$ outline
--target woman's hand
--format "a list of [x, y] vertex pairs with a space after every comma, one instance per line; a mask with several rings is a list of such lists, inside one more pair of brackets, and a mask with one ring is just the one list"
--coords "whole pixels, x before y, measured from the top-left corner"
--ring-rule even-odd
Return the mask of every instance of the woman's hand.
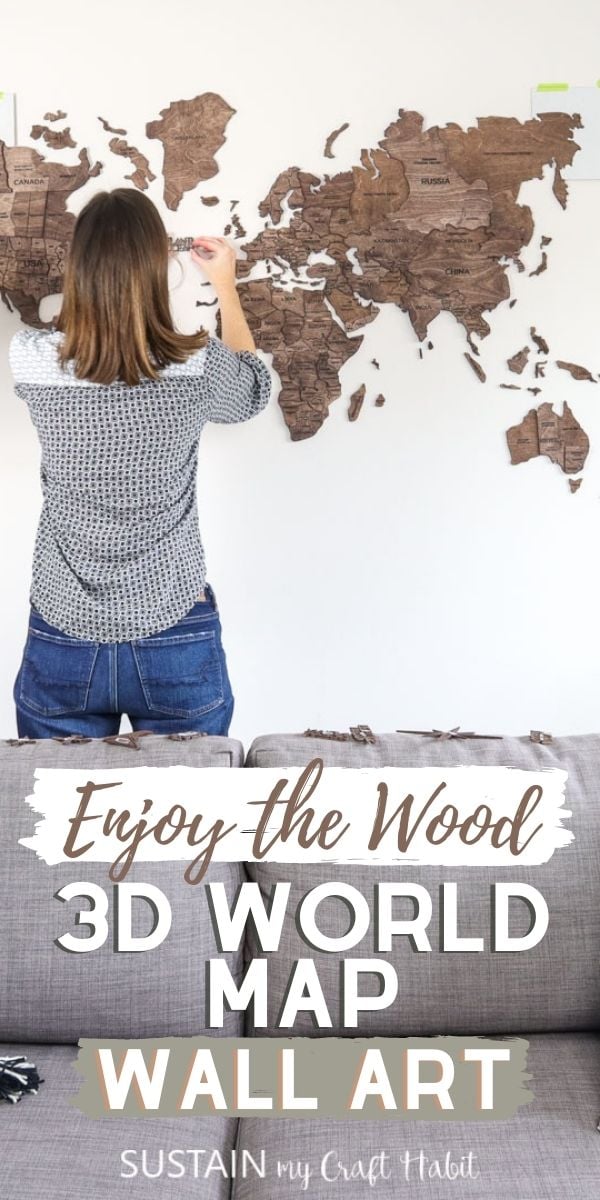
[[236, 249], [225, 238], [213, 237], [199, 237], [194, 240], [191, 253], [193, 259], [200, 267], [217, 292], [221, 324], [221, 340], [233, 350], [255, 352], [255, 344], [241, 306], [239, 293], [236, 284]]
[[191, 250], [191, 257], [197, 264], [218, 293], [236, 288], [236, 255], [235, 248], [225, 238], [208, 236], [195, 238]]

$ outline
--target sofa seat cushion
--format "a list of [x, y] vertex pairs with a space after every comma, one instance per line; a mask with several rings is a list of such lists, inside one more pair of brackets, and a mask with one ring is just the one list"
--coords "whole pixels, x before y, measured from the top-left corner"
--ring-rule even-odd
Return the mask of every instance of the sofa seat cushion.
[[[332, 1197], [375, 1197], [379, 1200], [445, 1200], [463, 1194], [473, 1200], [596, 1200], [600, 1194], [600, 1134], [596, 1128], [600, 1111], [600, 1036], [589, 1034], [550, 1034], [531, 1037], [528, 1064], [535, 1099], [510, 1120], [473, 1122], [378, 1121], [286, 1119], [268, 1121], [246, 1118], [241, 1121], [238, 1155], [245, 1150], [257, 1158], [264, 1146], [270, 1175], [258, 1185], [253, 1178], [236, 1179], [232, 1200], [254, 1200], [263, 1195], [272, 1200], [289, 1200], [290, 1195], [309, 1195], [311, 1200], [328, 1200]], [[360, 1159], [366, 1165], [384, 1149], [389, 1154], [393, 1178], [370, 1185], [367, 1180], [329, 1182], [320, 1177], [321, 1161], [333, 1150], [325, 1165], [326, 1174], [335, 1175], [338, 1160], [349, 1168]], [[429, 1165], [437, 1159], [444, 1170], [447, 1154], [456, 1165], [471, 1152], [478, 1178], [439, 1179], [426, 1177]], [[307, 1191], [301, 1192], [299, 1182], [290, 1187], [289, 1176], [277, 1177], [277, 1162], [308, 1161], [314, 1172]], [[419, 1156], [421, 1149], [427, 1157], [422, 1180]], [[411, 1155], [406, 1179], [404, 1156]]]
[[[37, 1095], [24, 1097], [17, 1105], [0, 1104], [0, 1194], [7, 1198], [26, 1197], [35, 1200], [108, 1200], [123, 1198], [173, 1200], [202, 1196], [203, 1200], [229, 1200], [231, 1182], [215, 1168], [205, 1180], [201, 1172], [215, 1149], [221, 1157], [229, 1174], [238, 1125], [236, 1119], [220, 1117], [132, 1118], [112, 1117], [100, 1120], [89, 1118], [70, 1105], [70, 1100], [78, 1091], [82, 1080], [74, 1067], [77, 1051], [73, 1046], [28, 1045], [0, 1045], [0, 1056], [26, 1053], [37, 1066], [44, 1081]], [[171, 1150], [196, 1150], [205, 1154], [179, 1156], [187, 1165], [186, 1175], [175, 1177], [178, 1169], [168, 1164], [167, 1155]], [[161, 1165], [160, 1150], [164, 1151], [162, 1175], [152, 1178], [142, 1174], [142, 1154], [145, 1148], [148, 1174], [156, 1173]], [[121, 1160], [122, 1151], [137, 1151], [137, 1158], [130, 1155], [124, 1164]], [[138, 1165], [138, 1176], [127, 1178], [132, 1169], [129, 1163]], [[193, 1164], [197, 1159], [199, 1175], [194, 1179]]]

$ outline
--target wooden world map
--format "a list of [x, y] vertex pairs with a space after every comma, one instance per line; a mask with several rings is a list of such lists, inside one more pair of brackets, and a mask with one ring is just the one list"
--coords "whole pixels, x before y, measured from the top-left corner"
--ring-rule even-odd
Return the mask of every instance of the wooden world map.
[[[525, 270], [520, 256], [535, 238], [533, 212], [518, 200], [521, 185], [550, 171], [554, 198], [564, 210], [568, 197], [564, 173], [579, 149], [574, 133], [582, 124], [577, 114], [548, 113], [524, 122], [508, 117], [483, 117], [467, 130], [454, 123], [427, 128], [420, 113], [400, 110], [375, 146], [363, 149], [355, 166], [336, 173], [329, 164], [320, 175], [292, 165], [277, 176], [257, 211], [262, 227], [249, 237], [236, 211], [239, 200], [224, 201], [217, 193], [218, 156], [235, 110], [217, 93], [205, 93], [190, 100], [174, 101], [146, 126], [146, 139], [162, 146], [162, 199], [168, 210], [176, 211], [185, 195], [211, 179], [213, 187], [199, 197], [206, 206], [227, 205], [221, 231], [242, 248], [237, 274], [244, 307], [258, 347], [271, 354], [281, 382], [279, 405], [293, 441], [316, 435], [341, 392], [339, 369], [362, 350], [361, 331], [378, 316], [382, 306], [394, 305], [407, 315], [419, 347], [429, 344], [430, 325], [441, 312], [449, 312], [464, 331], [466, 361], [481, 384], [488, 380], [480, 359], [480, 345], [490, 332], [489, 315], [503, 302], [511, 303], [509, 269]], [[66, 201], [103, 168], [82, 149], [74, 166], [48, 161], [32, 146], [9, 147], [0, 142], [0, 296], [29, 325], [41, 326], [39, 300], [61, 290], [62, 271], [74, 223]], [[544, 454], [570, 475], [582, 471], [590, 444], [566, 402], [561, 415], [542, 402], [506, 433], [513, 464]], [[578, 382], [595, 383], [597, 378], [587, 366], [553, 358], [545, 338], [532, 327], [528, 341], [507, 360], [504, 388], [539, 396], [549, 367]], [[109, 152], [125, 159], [133, 169], [125, 178], [144, 191], [157, 178], [145, 153], [127, 140], [127, 130], [99, 117]], [[30, 138], [56, 150], [77, 147], [65, 113], [59, 110], [31, 128]], [[332, 161], [347, 122], [324, 137], [323, 157]], [[365, 381], [348, 402], [349, 420], [358, 419], [365, 397]], [[547, 271], [549, 238], [541, 236], [535, 276]], [[192, 238], [179, 238], [173, 245], [185, 251]], [[379, 408], [387, 401], [381, 390], [373, 402]], [[572, 492], [581, 481], [570, 479]]]

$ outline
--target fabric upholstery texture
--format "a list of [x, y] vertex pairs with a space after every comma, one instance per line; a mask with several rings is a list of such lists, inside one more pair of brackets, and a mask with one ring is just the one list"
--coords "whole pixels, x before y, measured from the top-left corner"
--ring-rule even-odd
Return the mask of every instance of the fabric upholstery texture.
[[[45, 1081], [36, 1096], [26, 1096], [16, 1105], [0, 1105], [0, 1193], [5, 1200], [26, 1197], [30, 1200], [146, 1200], [182, 1200], [186, 1196], [211, 1200], [230, 1200], [230, 1182], [215, 1169], [207, 1179], [194, 1179], [191, 1174], [180, 1178], [168, 1178], [167, 1171], [176, 1169], [163, 1159], [163, 1174], [156, 1178], [145, 1178], [141, 1173], [133, 1178], [121, 1178], [121, 1171], [130, 1171], [121, 1161], [122, 1150], [137, 1150], [136, 1164], [141, 1168], [141, 1150], [147, 1150], [148, 1172], [159, 1171], [161, 1149], [167, 1153], [175, 1149], [207, 1151], [197, 1161], [206, 1163], [215, 1148], [220, 1152], [228, 1169], [239, 1123], [234, 1119], [217, 1116], [164, 1118], [155, 1117], [91, 1119], [70, 1105], [70, 1099], [77, 1094], [82, 1079], [75, 1069], [76, 1049], [70, 1046], [31, 1045], [27, 1049]], [[0, 1056], [18, 1052], [18, 1047], [0, 1044]]]
[[[360, 1033], [365, 1036], [453, 1033], [522, 1033], [600, 1028], [600, 735], [565, 737], [544, 745], [523, 739], [445, 741], [413, 735], [392, 734], [381, 737], [375, 745], [285, 735], [261, 737], [254, 742], [246, 759], [249, 767], [301, 766], [320, 756], [327, 767], [505, 765], [529, 769], [559, 767], [567, 770], [566, 806], [573, 814], [566, 824], [575, 834], [573, 843], [556, 851], [547, 864], [529, 867], [415, 867], [345, 866], [250, 863], [247, 871], [267, 895], [276, 881], [290, 880], [292, 887], [279, 953], [269, 956], [270, 1006], [268, 1031], [257, 1031], [284, 1035], [288, 1030], [275, 1024], [294, 961], [313, 956], [334, 1026], [323, 1034], [345, 1033], [340, 1016], [340, 963], [344, 956], [312, 950], [301, 939], [294, 917], [296, 905], [307, 891], [326, 880], [341, 880], [372, 896], [376, 881], [413, 881], [425, 886], [433, 898], [433, 918], [428, 931], [432, 952], [415, 952], [406, 937], [394, 937], [391, 954], [377, 955], [371, 934], [351, 952], [352, 957], [384, 957], [394, 965], [399, 975], [399, 993], [393, 1007], [362, 1015]], [[541, 892], [549, 906], [550, 926], [542, 941], [525, 953], [495, 953], [490, 950], [491, 886], [497, 880], [529, 883]], [[443, 881], [458, 882], [458, 930], [461, 935], [484, 937], [484, 952], [439, 952], [439, 890]], [[319, 927], [330, 935], [341, 935], [349, 926], [346, 906], [333, 898], [320, 904]], [[525, 903], [515, 900], [511, 906], [511, 934], [526, 934], [531, 920]], [[315, 1032], [310, 1014], [299, 1014], [291, 1032], [307, 1035]], [[375, 976], [363, 976], [362, 989], [365, 995], [377, 995], [381, 986]], [[412, 916], [412, 901], [398, 901], [397, 915]], [[247, 952], [249, 958], [258, 951], [251, 935]]]
[[[108, 864], [70, 862], [51, 867], [40, 861], [31, 849], [18, 845], [18, 839], [32, 834], [37, 817], [24, 800], [33, 790], [35, 768], [170, 766], [176, 764], [227, 769], [241, 763], [242, 747], [232, 739], [200, 737], [180, 741], [152, 734], [139, 740], [139, 750], [95, 740], [86, 744], [61, 744], [46, 740], [27, 745], [0, 744], [0, 844], [7, 849], [0, 856], [0, 961], [11, 966], [0, 971], [0, 1037], [7, 1041], [76, 1043], [80, 1037], [111, 1037], [192, 1036], [206, 1031], [204, 996], [206, 958], [217, 956], [204, 885], [209, 880], [225, 882], [231, 900], [243, 877], [241, 864], [214, 864], [201, 884], [192, 886], [183, 879], [184, 863], [134, 863], [126, 879], [154, 884], [166, 893], [172, 908], [172, 930], [159, 948], [141, 953], [114, 953], [111, 934], [100, 950], [76, 955], [57, 948], [53, 943], [63, 933], [74, 930], [74, 913], [86, 901], [61, 902], [53, 898], [60, 887], [79, 879], [101, 884], [112, 900], [113, 886], [108, 877]], [[138, 923], [133, 933], [149, 932], [151, 918], [144, 902], [133, 903]], [[241, 1015], [228, 1013], [222, 1036], [240, 1033]], [[242, 972], [242, 951], [225, 956], [235, 977]]]
[[[233, 1200], [288, 1200], [292, 1196], [308, 1195], [311, 1200], [327, 1200], [331, 1197], [375, 1197], [379, 1200], [446, 1200], [457, 1196], [477, 1200], [597, 1200], [600, 1193], [600, 1134], [596, 1131], [600, 1101], [600, 1038], [596, 1035], [538, 1035], [530, 1039], [529, 1062], [535, 1099], [510, 1120], [477, 1122], [365, 1121], [285, 1119], [268, 1121], [245, 1117], [240, 1123], [239, 1153], [248, 1150], [256, 1156], [264, 1146], [270, 1167], [269, 1180], [237, 1179], [233, 1189]], [[360, 1158], [366, 1163], [383, 1149], [390, 1153], [394, 1177], [371, 1188], [367, 1181], [327, 1182], [319, 1177], [321, 1159], [333, 1149], [336, 1159], [350, 1166]], [[403, 1154], [418, 1155], [421, 1148], [430, 1160], [439, 1159], [443, 1165], [448, 1151], [455, 1162], [472, 1150], [481, 1176], [477, 1179], [453, 1180], [418, 1179], [417, 1164], [410, 1164], [410, 1179], [404, 1177]], [[276, 1161], [308, 1160], [315, 1172], [307, 1192], [301, 1192], [298, 1184], [291, 1188], [288, 1178], [277, 1179]]]

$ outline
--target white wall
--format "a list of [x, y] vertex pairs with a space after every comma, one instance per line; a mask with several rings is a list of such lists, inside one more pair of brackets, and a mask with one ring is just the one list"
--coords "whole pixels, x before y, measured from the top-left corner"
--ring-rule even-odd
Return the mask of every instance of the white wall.
[[[208, 428], [201, 446], [200, 510], [211, 581], [218, 595], [237, 706], [232, 732], [245, 740], [262, 731], [370, 722], [375, 729], [446, 727], [457, 724], [482, 732], [527, 733], [531, 727], [565, 733], [600, 729], [600, 386], [572, 383], [565, 374], [549, 380], [542, 399], [570, 403], [593, 442], [581, 490], [571, 497], [565, 475], [546, 460], [510, 467], [504, 433], [529, 407], [521, 394], [481, 386], [463, 359], [463, 334], [449, 317], [431, 327], [435, 348], [421, 363], [407, 317], [389, 310], [367, 329], [363, 362], [378, 356], [383, 370], [373, 373], [371, 396], [382, 390], [389, 399], [381, 411], [366, 402], [357, 424], [347, 422], [347, 397], [363, 378], [355, 362], [343, 370], [344, 396], [317, 437], [292, 445], [277, 404], [248, 426]], [[97, 114], [125, 128], [158, 168], [161, 145], [144, 140], [144, 124], [172, 100], [215, 89], [235, 107], [215, 189], [225, 199], [240, 197], [240, 216], [250, 235], [261, 227], [256, 208], [281, 168], [294, 164], [318, 171], [345, 168], [380, 137], [401, 106], [420, 110], [428, 123], [471, 122], [479, 115], [529, 116], [530, 87], [543, 79], [588, 84], [597, 79], [600, 20], [597, 0], [530, 0], [483, 6], [480, 0], [431, 0], [425, 5], [387, 0], [304, 0], [303, 5], [229, 0], [227, 7], [181, 0], [91, 4], [29, 2], [3, 12], [0, 87], [18, 92], [20, 142], [48, 108], [65, 107], [77, 142], [106, 163], [107, 171], [73, 198], [75, 212], [95, 187], [118, 185], [128, 166], [108, 153]], [[536, 279], [515, 279], [516, 308], [503, 307], [492, 316], [493, 335], [482, 353], [492, 381], [506, 378], [501, 362], [523, 344], [531, 322], [548, 338], [554, 356], [582, 362], [598, 371], [599, 182], [573, 185], [566, 215], [549, 196], [547, 184], [533, 183], [523, 190], [541, 215], [536, 233], [551, 234], [550, 271]], [[2, 307], [0, 311], [2, 593], [0, 731], [13, 733], [11, 689], [25, 632], [31, 549], [39, 507], [38, 450], [26, 413], [13, 396], [6, 361], [6, 344], [19, 322]], [[224, 217], [189, 194], [166, 224], [175, 233], [222, 233]], [[351, 129], [338, 141], [335, 164], [321, 158], [325, 135], [347, 119]], [[178, 314], [199, 283], [190, 265], [190, 278], [173, 295]], [[160, 200], [160, 176], [149, 194]]]

